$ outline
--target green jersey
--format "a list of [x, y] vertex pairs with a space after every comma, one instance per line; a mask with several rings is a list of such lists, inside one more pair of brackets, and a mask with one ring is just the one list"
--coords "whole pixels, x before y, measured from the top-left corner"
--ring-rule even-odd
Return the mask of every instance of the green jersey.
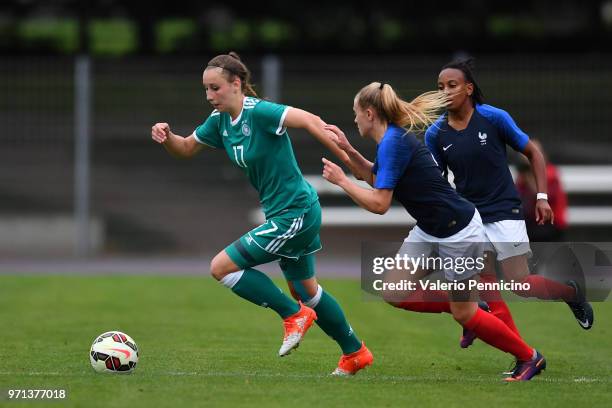
[[242, 111], [234, 121], [228, 113], [214, 110], [203, 124], [197, 127], [194, 133], [197, 142], [219, 149], [224, 148], [232, 162], [243, 171], [259, 194], [261, 204], [266, 218], [284, 215], [290, 216], [301, 213], [318, 200], [316, 192], [304, 178], [297, 164], [287, 130], [283, 125], [289, 107], [251, 97], [244, 97]]

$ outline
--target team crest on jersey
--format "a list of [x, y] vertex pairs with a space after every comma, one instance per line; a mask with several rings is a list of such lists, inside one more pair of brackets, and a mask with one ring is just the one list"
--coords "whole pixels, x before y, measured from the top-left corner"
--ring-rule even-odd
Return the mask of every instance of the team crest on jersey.
[[251, 129], [247, 123], [245, 122], [243, 122], [241, 129], [243, 135], [246, 136], [250, 136], [251, 134]]
[[481, 146], [486, 145], [487, 139], [487, 134], [479, 131], [478, 134], [478, 138], [479, 136]]

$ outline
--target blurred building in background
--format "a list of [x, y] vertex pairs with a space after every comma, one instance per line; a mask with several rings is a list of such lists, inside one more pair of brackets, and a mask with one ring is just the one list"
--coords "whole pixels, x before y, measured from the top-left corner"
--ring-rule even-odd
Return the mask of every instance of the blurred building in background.
[[[251, 69], [260, 96], [310, 111], [341, 127], [365, 154], [373, 158], [376, 146], [361, 141], [353, 123], [352, 100], [359, 87], [378, 79], [392, 84], [405, 99], [435, 88], [439, 67], [460, 52], [477, 57], [476, 73], [487, 102], [507, 110], [527, 133], [546, 144], [548, 157], [557, 165], [569, 198], [567, 240], [608, 240], [612, 227], [612, 75], [612, 1], [575, 2], [569, 1], [496, 2], [470, 1], [443, 6], [402, 4], [386, 8], [368, 3], [285, 7], [285, 3], [271, 1], [264, 11], [254, 6], [241, 7], [197, 2], [153, 3], [144, 13], [139, 3], [112, 0], [87, 2], [69, 1], [40, 2], [23, 0], [0, 4], [0, 121], [3, 130], [0, 147], [0, 256], [132, 255], [211, 255], [257, 224], [257, 194], [221, 151], [205, 151], [191, 161], [175, 161], [149, 138], [153, 123], [167, 121], [175, 133], [188, 136], [210, 113], [200, 78], [206, 62], [215, 55], [235, 49]], [[397, 215], [365, 217], [351, 202], [320, 181], [320, 157], [329, 154], [304, 132], [289, 132], [302, 169], [320, 190], [324, 221], [323, 238], [328, 253], [358, 257], [361, 240], [401, 240], [410, 226], [399, 207]]]

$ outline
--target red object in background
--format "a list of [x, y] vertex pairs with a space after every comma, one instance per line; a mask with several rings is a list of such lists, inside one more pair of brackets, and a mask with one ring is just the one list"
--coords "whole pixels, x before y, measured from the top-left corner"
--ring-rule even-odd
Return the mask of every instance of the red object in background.
[[[551, 164], [546, 164], [546, 171], [548, 190], [548, 198], [549, 204], [554, 213], [554, 227], [558, 230], [565, 230], [567, 227], [567, 196], [564, 190], [557, 170], [555, 166]], [[535, 183], [528, 182], [527, 177], [532, 177], [530, 170], [526, 178], [522, 172], [517, 175], [516, 186], [523, 204], [526, 222], [528, 227], [538, 228], [535, 221], [535, 207], [537, 191], [532, 187]]]

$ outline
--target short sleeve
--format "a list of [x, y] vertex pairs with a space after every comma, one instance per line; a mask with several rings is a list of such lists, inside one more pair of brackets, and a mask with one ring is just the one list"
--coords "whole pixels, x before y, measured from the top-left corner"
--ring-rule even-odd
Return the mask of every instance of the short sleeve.
[[434, 160], [443, 173], [446, 169], [446, 165], [442, 156], [440, 149], [438, 138], [439, 126], [440, 120], [439, 120], [428, 128], [425, 134], [424, 140], [426, 146], [430, 152]]
[[390, 134], [385, 136], [379, 145], [376, 161], [378, 166], [376, 170], [376, 180], [373, 186], [378, 189], [394, 189], [402, 176], [411, 159], [413, 153], [410, 146], [401, 134]]
[[204, 123], [197, 127], [193, 133], [197, 142], [201, 144], [204, 144], [214, 148], [223, 148], [223, 144], [222, 142], [219, 128], [220, 124], [220, 112], [214, 110]]
[[283, 135], [286, 131], [286, 127], [283, 126], [286, 115], [290, 107], [288, 106], [271, 102], [262, 100], [257, 103], [253, 109], [253, 115], [258, 127], [268, 133], [279, 135]]
[[529, 141], [528, 135], [519, 128], [511, 116], [504, 110], [487, 105], [479, 105], [478, 110], [484, 117], [488, 119], [496, 125], [504, 142], [518, 152], [522, 152]]

